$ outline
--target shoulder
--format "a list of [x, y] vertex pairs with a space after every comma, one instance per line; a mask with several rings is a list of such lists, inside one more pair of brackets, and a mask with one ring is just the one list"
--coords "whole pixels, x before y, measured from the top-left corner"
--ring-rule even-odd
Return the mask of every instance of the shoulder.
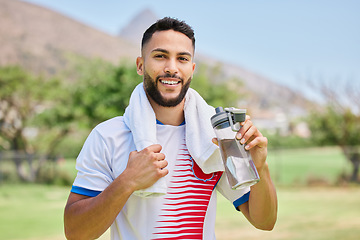
[[118, 116], [105, 121], [97, 125], [93, 130], [94, 133], [100, 136], [106, 144], [117, 142], [121, 142], [121, 139], [126, 139], [128, 140], [131, 135], [131, 131], [130, 130], [127, 126], [124, 121], [124, 119], [122, 116]]
[[113, 135], [120, 132], [129, 132], [130, 130], [127, 126], [124, 121], [124, 119], [122, 116], [118, 116], [105, 121], [97, 125], [94, 129], [96, 131], [102, 135], [106, 136], [109, 135]]

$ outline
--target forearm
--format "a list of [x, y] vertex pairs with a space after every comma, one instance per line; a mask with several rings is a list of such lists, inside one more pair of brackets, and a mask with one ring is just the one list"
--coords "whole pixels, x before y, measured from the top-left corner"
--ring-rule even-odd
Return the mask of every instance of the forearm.
[[145, 189], [151, 186], [157, 181], [168, 174], [166, 167], [168, 163], [165, 159], [165, 155], [161, 152], [161, 145], [153, 144], [139, 152], [135, 151], [130, 153], [126, 169], [101, 193], [97, 196], [92, 198], [72, 193], [70, 195], [65, 209], [64, 220], [65, 232], [68, 239], [92, 239], [97, 238], [109, 228], [133, 192], [140, 189]]
[[272, 230], [275, 224], [277, 217], [277, 197], [275, 188], [271, 179], [269, 169], [266, 162], [261, 170], [259, 170], [260, 180], [258, 183], [252, 186], [248, 203], [246, 209], [241, 209], [250, 222], [256, 227], [260, 229], [267, 230]]
[[127, 185], [125, 176], [119, 176], [113, 183], [97, 196], [88, 198], [75, 199], [80, 196], [73, 196], [68, 200], [72, 203], [66, 205], [64, 219], [65, 232], [68, 239], [93, 239], [97, 238], [105, 232], [110, 227], [132, 193], [132, 189]]

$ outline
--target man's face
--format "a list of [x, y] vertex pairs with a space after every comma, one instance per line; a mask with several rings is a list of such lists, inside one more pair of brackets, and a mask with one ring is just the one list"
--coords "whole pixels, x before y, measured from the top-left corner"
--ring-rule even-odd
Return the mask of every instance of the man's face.
[[171, 30], [155, 32], [150, 40], [144, 47], [142, 53], [142, 57], [137, 59], [137, 70], [139, 74], [144, 76], [144, 83], [145, 91], [156, 104], [167, 107], [172, 107], [177, 105], [182, 102], [190, 84], [195, 67], [193, 60], [194, 49], [192, 45], [192, 41], [184, 34]]

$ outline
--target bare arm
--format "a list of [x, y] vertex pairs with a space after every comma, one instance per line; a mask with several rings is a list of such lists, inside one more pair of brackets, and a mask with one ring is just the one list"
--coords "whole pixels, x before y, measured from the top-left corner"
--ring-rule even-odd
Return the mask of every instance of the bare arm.
[[[270, 176], [268, 165], [266, 161], [267, 153], [267, 138], [262, 136], [260, 132], [252, 123], [249, 116], [247, 116], [246, 121], [241, 123], [242, 127], [239, 131], [237, 137], [242, 144], [246, 144], [246, 149], [250, 151], [252, 157], [260, 177], [260, 181], [251, 187], [249, 201], [239, 206], [238, 209], [241, 211], [251, 224], [257, 228], [264, 230], [272, 230], [276, 222], [277, 216], [277, 198], [276, 191]], [[217, 140], [215, 137], [212, 141], [216, 144], [218, 144]]]
[[89, 197], [73, 193], [70, 193], [65, 209], [64, 219], [65, 233], [68, 239], [90, 239], [97, 238], [103, 234], [113, 222], [120, 211], [123, 207], [132, 192], [131, 188], [126, 188], [126, 183], [125, 176], [121, 175], [106, 189], [96, 197]]
[[277, 217], [277, 200], [276, 191], [270, 177], [267, 165], [262, 171], [259, 171], [260, 178], [260, 182], [251, 187], [251, 193], [250, 191], [249, 201], [239, 206], [239, 210], [241, 211], [251, 224], [260, 229], [265, 230], [272, 230], [275, 224]]
[[165, 168], [167, 165], [164, 154], [160, 153], [161, 149], [161, 145], [152, 145], [139, 152], [131, 152], [129, 156], [129, 161], [127, 167], [124, 172], [120, 175], [101, 193], [95, 197], [89, 197], [73, 193], [70, 193], [65, 209], [64, 216], [64, 224], [66, 237], [69, 239], [94, 239], [100, 236], [110, 227], [132, 193], [137, 190], [146, 188], [152, 185], [160, 178], [166, 175], [169, 171]]
[[250, 120], [250, 117], [247, 116], [247, 118], [239, 132], [241, 135], [239, 138], [241, 142], [246, 144], [246, 148], [250, 151], [253, 160], [260, 176], [260, 181], [251, 187], [249, 201], [238, 207], [252, 225], [263, 230], [272, 230], [276, 222], [277, 216], [277, 197], [275, 187], [271, 179], [268, 165], [266, 161], [267, 153], [267, 138], [262, 135], [258, 129], [254, 126]]

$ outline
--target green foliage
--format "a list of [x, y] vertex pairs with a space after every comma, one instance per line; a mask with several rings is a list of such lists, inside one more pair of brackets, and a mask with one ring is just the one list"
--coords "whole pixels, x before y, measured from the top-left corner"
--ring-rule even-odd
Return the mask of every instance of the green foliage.
[[340, 79], [334, 84], [323, 82], [317, 86], [314, 84], [314, 88], [318, 90], [325, 103], [325, 107], [312, 112], [308, 119], [309, 126], [312, 132], [313, 138], [316, 142], [322, 145], [335, 145], [340, 146], [345, 157], [351, 162], [353, 169], [350, 181], [359, 182], [358, 174], [360, 166], [360, 106], [359, 102], [360, 86], [357, 81], [342, 81]]
[[[137, 74], [135, 66], [131, 67], [124, 63], [117, 66], [100, 59], [90, 59], [73, 56], [73, 64], [68, 72], [61, 76], [63, 85], [58, 89], [58, 93], [52, 105], [38, 116], [37, 122], [39, 127], [44, 127], [48, 129], [48, 135], [40, 139], [37, 144], [43, 145], [49, 142], [48, 138], [53, 138], [58, 139], [47, 149], [51, 149], [52, 155], [71, 156], [71, 154], [77, 155], [84, 140], [90, 130], [101, 122], [116, 116], [122, 115], [128, 103], [132, 91], [141, 80]], [[67, 142], [61, 141], [67, 138]]]
[[225, 107], [236, 106], [237, 102], [241, 99], [240, 94], [239, 88], [242, 88], [242, 83], [237, 79], [221, 79], [222, 75], [220, 66], [214, 67], [210, 67], [206, 65], [201, 65], [201, 64], [197, 66], [197, 70], [192, 81], [191, 86], [194, 89], [200, 94], [209, 105], [216, 107], [221, 106]]
[[77, 121], [81, 120], [84, 125], [91, 128], [103, 121], [123, 114], [125, 109], [128, 104], [131, 93], [135, 86], [141, 82], [141, 78], [136, 71], [136, 66], [129, 67], [126, 63], [120, 64], [117, 66], [99, 59], [92, 60], [86, 59], [82, 59], [75, 67], [76, 71], [75, 76], [71, 76], [77, 80], [75, 86], [70, 86], [69, 92], [71, 93], [72, 105], [74, 109], [79, 115]]
[[[28, 174], [36, 177], [42, 181], [49, 182], [53, 175], [54, 171], [40, 171], [47, 159], [56, 159], [60, 157], [73, 157], [77, 155], [89, 131], [99, 123], [111, 118], [122, 115], [128, 105], [131, 94], [134, 88], [143, 80], [137, 73], [135, 64], [131, 65], [124, 62], [117, 65], [98, 59], [92, 59], [76, 56], [71, 56], [71, 66], [61, 75], [48, 79], [33, 76], [17, 66], [4, 67], [0, 69], [0, 149], [15, 150], [22, 150], [26, 153], [32, 153], [39, 157], [36, 161], [36, 168], [32, 163], [26, 168], [33, 172]], [[239, 88], [241, 88], [241, 81], [234, 79], [222, 79], [221, 66], [211, 67], [200, 65], [192, 82], [192, 87], [197, 90], [211, 106], [235, 106], [239, 99]], [[15, 168], [20, 172], [24, 161], [18, 162]]]
[[324, 111], [317, 111], [311, 113], [308, 119], [308, 123], [310, 128], [312, 132], [312, 137], [315, 141], [321, 145], [328, 145], [351, 146], [355, 146], [360, 145], [360, 116], [355, 114], [349, 109], [347, 108], [342, 111], [338, 110], [334, 108], [329, 105], [329, 106], [324, 109]]
[[3, 67], [0, 67], [0, 149], [7, 149], [27, 151], [31, 151], [31, 147], [29, 145], [25, 136], [25, 127], [31, 127], [31, 122], [35, 116], [47, 103], [51, 97], [53, 92], [51, 91], [57, 86], [58, 82], [54, 80], [53, 81], [47, 80], [41, 77], [35, 77], [26, 72], [21, 68], [17, 66], [7, 66]]
[[294, 135], [282, 136], [278, 134], [269, 134], [265, 131], [262, 131], [263, 135], [267, 137], [268, 139], [268, 148], [271, 149], [291, 149], [302, 148], [311, 147], [315, 146], [314, 141], [310, 138], [305, 138]]
[[344, 155], [352, 164], [353, 170], [349, 180], [353, 182], [359, 182], [358, 174], [360, 163], [360, 115], [355, 114], [350, 108], [335, 108], [334, 105], [329, 104], [325, 110], [321, 112], [313, 112], [309, 118], [309, 124], [313, 137], [314, 141], [322, 145], [336, 145], [341, 147]]
[[[6, 66], [0, 68], [0, 150], [5, 150], [10, 154], [10, 158], [15, 166], [15, 170], [20, 180], [25, 181], [35, 181], [40, 168], [46, 161], [57, 143], [68, 130], [66, 129], [57, 134], [58, 129], [54, 125], [61, 125], [61, 122], [57, 123], [47, 124], [41, 116], [55, 105], [57, 104], [57, 100], [62, 94], [62, 86], [59, 80], [54, 78], [46, 79], [40, 76], [34, 76], [18, 66]], [[36, 155], [36, 159], [32, 158]]]
[[39, 169], [39, 174], [38, 172], [36, 182], [39, 183], [52, 185], [63, 186], [71, 186], [74, 180], [71, 174], [67, 171], [58, 166], [57, 167], [58, 163], [54, 162], [47, 162], [47, 164], [46, 164]]

